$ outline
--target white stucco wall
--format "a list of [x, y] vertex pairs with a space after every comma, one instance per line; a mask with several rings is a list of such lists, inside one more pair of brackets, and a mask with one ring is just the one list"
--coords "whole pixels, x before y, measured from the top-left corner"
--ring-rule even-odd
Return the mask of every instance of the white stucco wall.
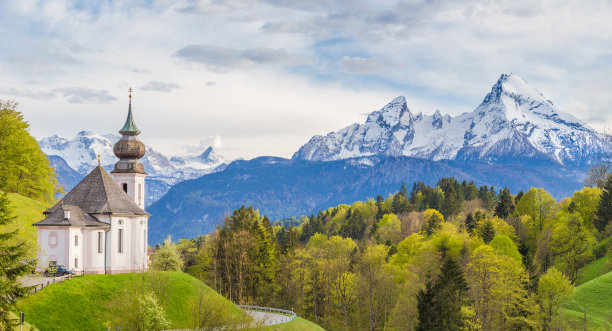
[[132, 173], [113, 173], [113, 178], [120, 188], [123, 188], [123, 183], [127, 184], [127, 194], [138, 206], [144, 210], [145, 206], [145, 179], [146, 175], [142, 174]]
[[67, 244], [69, 228], [65, 227], [43, 227], [39, 227], [37, 232], [39, 249], [37, 270], [40, 271], [44, 270], [48, 266], [50, 261], [55, 261], [61, 265], [67, 265], [69, 253], [69, 248]]
[[[145, 244], [147, 228], [147, 217], [127, 216], [119, 216], [113, 215], [111, 218], [111, 230], [109, 234], [109, 250], [107, 253], [108, 258], [107, 265], [110, 272], [131, 272], [146, 271], [147, 267], [146, 260], [146, 244]], [[123, 249], [120, 253], [119, 230], [123, 230]]]

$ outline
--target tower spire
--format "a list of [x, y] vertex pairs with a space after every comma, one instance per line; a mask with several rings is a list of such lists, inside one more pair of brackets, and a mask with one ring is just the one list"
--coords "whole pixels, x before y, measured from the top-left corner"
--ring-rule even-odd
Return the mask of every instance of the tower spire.
[[128, 91], [129, 93], [129, 102], [128, 115], [125, 123], [123, 127], [119, 132], [122, 135], [127, 135], [132, 136], [139, 135], [140, 133], [134, 122], [131, 108], [132, 94], [132, 88], [130, 87]]

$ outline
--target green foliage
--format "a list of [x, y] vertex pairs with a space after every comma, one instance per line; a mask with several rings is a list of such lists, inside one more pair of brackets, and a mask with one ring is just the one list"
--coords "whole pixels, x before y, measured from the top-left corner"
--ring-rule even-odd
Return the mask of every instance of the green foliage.
[[594, 227], [594, 222], [593, 222], [601, 197], [603, 190], [597, 187], [586, 187], [578, 191], [576, 191], [571, 198], [571, 203], [573, 203], [574, 211], [579, 213], [587, 229], [592, 230]]
[[177, 245], [173, 245], [169, 237], [160, 248], [156, 250], [153, 259], [152, 268], [156, 270], [165, 271], [178, 271], [182, 270], [184, 262], [183, 261]]
[[501, 218], [506, 218], [514, 212], [515, 206], [514, 198], [508, 188], [504, 188], [504, 189], [499, 196], [499, 200], [495, 207], [495, 215]]
[[493, 223], [491, 219], [488, 218], [484, 220], [484, 221], [480, 227], [480, 235], [483, 240], [485, 243], [489, 243], [495, 237], [496, 231]]
[[546, 273], [540, 277], [538, 288], [538, 298], [542, 307], [545, 317], [546, 325], [550, 327], [552, 324], [553, 320], [558, 314], [559, 309], [571, 300], [574, 292], [574, 288], [569, 280], [559, 271], [553, 267], [553, 268], [548, 269]]
[[519, 262], [522, 262], [522, 257], [518, 250], [516, 244], [508, 236], [504, 235], [497, 235], [490, 241], [489, 245], [499, 254], [507, 256]]
[[468, 213], [466, 216], [464, 224], [465, 224], [466, 231], [470, 234], [472, 234], [477, 225], [476, 220], [473, 215], [472, 213]]
[[418, 323], [416, 330], [461, 330], [464, 326], [464, 320], [462, 312], [462, 308], [466, 302], [468, 287], [463, 271], [455, 259], [446, 255], [438, 278], [428, 280], [424, 288], [417, 293]]
[[595, 214], [596, 216], [594, 224], [596, 229], [600, 232], [604, 232], [606, 228], [612, 221], [612, 176], [608, 176], [608, 178], [604, 186], [596, 213]]
[[577, 212], [573, 213], [561, 212], [559, 216], [559, 222], [554, 229], [552, 247], [552, 251], [557, 263], [558, 267], [574, 282], [578, 276], [578, 270], [589, 262], [593, 260], [592, 249], [596, 242], [591, 233], [583, 224], [580, 216]]
[[441, 213], [434, 209], [427, 209], [423, 214], [423, 220], [422, 231], [428, 236], [430, 236], [441, 229], [442, 225], [442, 222], [444, 222], [444, 217]]
[[15, 193], [41, 201], [49, 202], [53, 201], [55, 195], [59, 190], [55, 173], [44, 153], [40, 149], [38, 143], [28, 132], [29, 125], [17, 109], [17, 103], [13, 101], [6, 101], [0, 100], [0, 190]]
[[533, 231], [541, 232], [548, 221], [555, 215], [552, 215], [556, 212], [557, 206], [555, 199], [547, 192], [541, 188], [532, 188], [523, 195], [516, 205], [515, 210], [515, 214], [520, 215], [528, 215], [534, 223]]
[[401, 223], [399, 219], [393, 214], [385, 214], [379, 222], [376, 230], [375, 235], [379, 243], [389, 243], [394, 245], [398, 243], [402, 238], [401, 227]]
[[482, 245], [474, 250], [467, 268], [467, 277], [470, 288], [470, 296], [474, 303], [476, 314], [481, 323], [484, 330], [524, 329], [537, 327], [538, 308], [533, 297], [527, 292], [524, 286], [528, 279], [527, 273], [518, 261], [504, 255], [498, 254], [489, 245]]
[[33, 270], [33, 265], [30, 263], [21, 263], [26, 255], [26, 246], [22, 243], [14, 243], [17, 231], [15, 230], [8, 230], [8, 226], [16, 219], [14, 218], [7, 193], [0, 193], [0, 329], [11, 329], [14, 322], [9, 318], [9, 314], [15, 307], [17, 300], [26, 296], [31, 288], [23, 288], [18, 281], [18, 277], [26, 274]]
[[146, 292], [137, 298], [136, 307], [136, 323], [132, 326], [126, 325], [126, 329], [147, 331], [150, 330], [161, 330], [168, 327], [170, 324], [166, 318], [164, 309], [160, 306], [156, 297], [153, 292]]

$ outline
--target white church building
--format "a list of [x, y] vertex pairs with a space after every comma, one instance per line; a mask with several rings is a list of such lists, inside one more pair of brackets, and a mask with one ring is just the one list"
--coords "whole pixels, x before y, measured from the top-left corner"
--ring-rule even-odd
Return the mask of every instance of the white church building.
[[88, 274], [142, 272], [148, 269], [147, 244], [148, 220], [150, 215], [144, 210], [146, 173], [139, 159], [145, 155], [145, 145], [136, 138], [140, 133], [133, 120], [131, 105], [131, 88], [128, 115], [125, 125], [119, 132], [123, 137], [114, 145], [114, 153], [119, 159], [111, 172], [112, 176], [99, 165], [56, 204], [44, 212], [45, 218], [33, 225], [37, 227], [39, 249], [37, 270], [42, 271], [50, 264], [63, 265], [70, 269]]

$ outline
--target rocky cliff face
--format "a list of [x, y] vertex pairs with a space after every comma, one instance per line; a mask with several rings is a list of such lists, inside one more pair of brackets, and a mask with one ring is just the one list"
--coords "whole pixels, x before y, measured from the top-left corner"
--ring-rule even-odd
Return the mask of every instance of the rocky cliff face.
[[437, 110], [433, 115], [413, 114], [408, 107], [404, 96], [397, 97], [380, 110], [371, 113], [364, 124], [354, 124], [325, 136], [315, 136], [295, 153], [294, 159], [326, 161], [377, 155], [417, 157], [432, 160], [478, 159], [501, 160], [512, 158], [549, 159], [561, 164], [576, 163], [586, 163], [612, 154], [612, 143], [585, 123], [558, 108], [538, 91], [515, 74], [503, 74], [478, 107], [472, 112], [455, 116], [443, 115]]

